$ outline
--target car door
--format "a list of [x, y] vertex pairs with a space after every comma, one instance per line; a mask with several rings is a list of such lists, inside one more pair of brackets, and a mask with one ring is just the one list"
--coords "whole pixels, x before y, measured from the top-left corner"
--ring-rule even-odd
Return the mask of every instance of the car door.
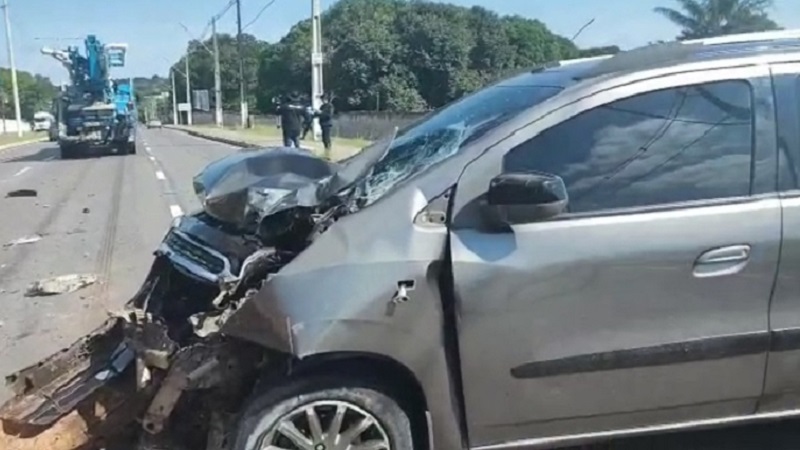
[[772, 69], [773, 75], [778, 128], [779, 170], [779, 185], [783, 210], [783, 235], [780, 264], [770, 311], [772, 339], [763, 400], [759, 403], [760, 411], [765, 413], [800, 408], [800, 276], [800, 190], [800, 62], [775, 64]]
[[[769, 70], [761, 66], [667, 75], [612, 88], [601, 84], [580, 102], [568, 104], [514, 133], [465, 168], [453, 199], [451, 245], [465, 407], [471, 446], [501, 448], [505, 443], [625, 429], [753, 413], [762, 390], [768, 343], [768, 306], [775, 276], [781, 235], [780, 203], [775, 192], [777, 161]], [[548, 221], [492, 229], [482, 220], [485, 194], [492, 178], [504, 172], [540, 171], [563, 177], [569, 196], [569, 211]]]

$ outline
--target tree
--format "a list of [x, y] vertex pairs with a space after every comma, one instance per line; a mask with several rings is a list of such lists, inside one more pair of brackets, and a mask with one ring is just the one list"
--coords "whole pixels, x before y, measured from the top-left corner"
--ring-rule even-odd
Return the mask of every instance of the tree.
[[[56, 88], [49, 79], [40, 75], [18, 70], [17, 72], [21, 117], [23, 120], [32, 121], [35, 113], [42, 110], [49, 111], [53, 99], [56, 93]], [[11, 74], [10, 70], [5, 68], [0, 68], [0, 98], [3, 100], [4, 108], [0, 113], [7, 119], [14, 118], [14, 112]]]
[[[482, 7], [469, 8], [420, 0], [339, 0], [323, 14], [324, 85], [327, 92], [333, 94], [337, 111], [374, 110], [421, 111], [440, 107], [497, 79], [522, 68], [532, 67], [549, 61], [618, 52], [615, 46], [580, 50], [568, 38], [552, 33], [543, 22], [516, 16], [501, 16]], [[311, 20], [303, 20], [294, 25], [286, 35], [276, 43], [259, 42], [249, 35], [245, 40], [247, 90], [258, 111], [274, 112], [273, 98], [294, 92], [308, 97], [311, 85]], [[223, 100], [225, 109], [238, 109], [238, 62], [234, 37], [222, 33], [218, 38], [221, 59]], [[200, 42], [192, 41], [189, 45], [191, 83], [195, 88], [213, 88], [213, 58]], [[184, 79], [180, 75], [176, 80], [179, 101], [185, 97]], [[173, 66], [183, 72], [185, 63], [181, 60]]]
[[664, 7], [655, 8], [655, 12], [662, 15], [680, 27], [682, 33], [678, 36], [678, 40], [697, 39], [731, 34], [764, 31], [779, 29], [778, 25], [770, 19], [767, 12], [773, 5], [773, 0], [676, 0], [681, 10]]
[[[565, 59], [578, 56], [578, 49], [568, 39], [552, 34], [542, 22], [516, 17], [502, 17], [484, 8], [466, 8], [453, 5], [420, 1], [388, 0], [340, 0], [323, 15], [325, 55], [324, 75], [326, 89], [335, 95], [337, 109], [341, 111], [386, 109], [410, 111], [437, 108], [510, 72], [554, 59]], [[280, 42], [270, 45], [262, 52], [259, 73], [259, 109], [270, 110], [272, 97], [293, 91], [308, 92], [310, 84], [310, 50], [311, 28], [308, 20], [294, 26]]]
[[[240, 103], [239, 74], [239, 60], [235, 36], [228, 34], [218, 34], [217, 38], [219, 47], [222, 97], [224, 109], [238, 110]], [[203, 42], [194, 39], [188, 43], [190, 82], [192, 90], [205, 89], [210, 90], [210, 101], [214, 100], [214, 58], [208, 49], [212, 49], [212, 39], [210, 38]], [[242, 37], [242, 48], [244, 67], [245, 91], [248, 95], [247, 102], [252, 105], [256, 104], [256, 93], [258, 85], [258, 75], [259, 61], [266, 44], [252, 35], [244, 33]], [[172, 66], [172, 70], [176, 70], [176, 88], [178, 101], [185, 102], [185, 77], [181, 74], [185, 73], [185, 59], [182, 58]]]

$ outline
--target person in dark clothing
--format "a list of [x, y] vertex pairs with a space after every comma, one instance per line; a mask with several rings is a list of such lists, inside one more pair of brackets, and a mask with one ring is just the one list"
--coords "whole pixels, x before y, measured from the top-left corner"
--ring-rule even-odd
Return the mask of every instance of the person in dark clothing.
[[322, 138], [325, 149], [329, 150], [332, 144], [331, 139], [331, 131], [333, 123], [334, 108], [329, 98], [325, 97], [317, 115], [322, 133]]
[[302, 129], [302, 124], [303, 106], [300, 104], [296, 95], [292, 95], [284, 99], [279, 106], [278, 111], [281, 118], [281, 125], [284, 143], [286, 147], [293, 147], [300, 148], [299, 139]]
[[307, 106], [303, 111], [303, 129], [302, 133], [301, 140], [305, 140], [308, 132], [312, 130], [314, 117], [315, 117], [314, 111], [311, 106]]

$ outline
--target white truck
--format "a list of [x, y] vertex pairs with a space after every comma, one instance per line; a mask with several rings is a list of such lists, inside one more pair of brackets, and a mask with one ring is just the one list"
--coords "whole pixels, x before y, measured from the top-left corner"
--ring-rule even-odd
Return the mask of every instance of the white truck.
[[54, 121], [54, 117], [50, 112], [41, 111], [34, 114], [33, 123], [33, 131], [46, 131], [50, 130], [51, 126]]

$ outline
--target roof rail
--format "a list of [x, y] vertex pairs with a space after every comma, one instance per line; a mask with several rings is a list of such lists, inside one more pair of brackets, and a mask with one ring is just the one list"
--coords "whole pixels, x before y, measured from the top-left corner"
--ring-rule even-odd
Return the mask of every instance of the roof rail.
[[683, 44], [690, 44], [713, 45], [753, 42], [758, 42], [787, 39], [800, 39], [800, 29], [785, 30], [761, 32], [746, 33], [722, 36], [710, 38], [679, 41]]
[[610, 58], [614, 56], [613, 54], [605, 54], [607, 55], [602, 55], [590, 57], [579, 58], [563, 60], [558, 61], [559, 66], [565, 66], [578, 63], [593, 61], [597, 61], [606, 59]]

